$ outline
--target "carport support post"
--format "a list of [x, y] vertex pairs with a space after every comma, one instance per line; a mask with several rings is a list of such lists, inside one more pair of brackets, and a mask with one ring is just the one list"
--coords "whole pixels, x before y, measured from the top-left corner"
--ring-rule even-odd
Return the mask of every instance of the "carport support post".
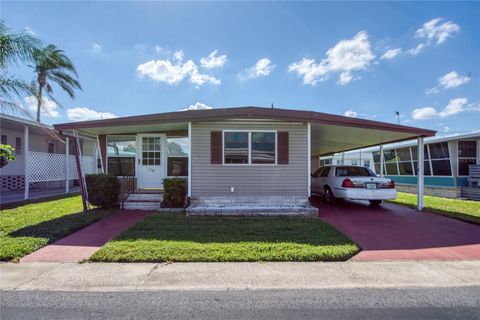
[[24, 127], [24, 199], [27, 200], [29, 196], [29, 144], [29, 128], [26, 124]]
[[69, 139], [70, 138], [66, 137], [65, 148], [65, 170], [66, 168], [65, 173], [66, 177], [65, 178], [65, 193], [68, 194], [69, 192], [69, 175], [70, 177], [69, 170]]
[[383, 144], [381, 144], [380, 147], [380, 177], [383, 177], [384, 175], [384, 165], [383, 148]]
[[424, 206], [424, 151], [424, 141], [423, 137], [419, 137], [418, 140], [418, 145], [417, 149], [418, 153], [417, 158], [418, 158], [417, 171], [417, 209], [419, 210], [423, 210]]

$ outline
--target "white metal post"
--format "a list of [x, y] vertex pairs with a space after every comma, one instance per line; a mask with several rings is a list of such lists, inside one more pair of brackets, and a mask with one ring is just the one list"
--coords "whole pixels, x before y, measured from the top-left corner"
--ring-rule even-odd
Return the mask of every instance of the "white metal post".
[[383, 177], [384, 175], [384, 163], [383, 148], [383, 144], [381, 144], [380, 147], [380, 177]]
[[29, 128], [26, 124], [24, 127], [24, 189], [25, 191], [24, 195], [24, 199], [27, 200], [29, 196]]
[[66, 137], [65, 150], [65, 164], [66, 168], [65, 173], [66, 177], [65, 178], [65, 193], [69, 194], [69, 139], [70, 141], [69, 137]]
[[424, 206], [424, 198], [423, 200], [424, 194], [424, 140], [421, 136], [418, 139], [418, 149], [417, 147], [418, 152], [417, 159], [418, 157], [417, 174], [417, 209], [419, 210], [423, 210]]
[[192, 135], [191, 122], [188, 122], [188, 136], [189, 140], [188, 155], [188, 175], [187, 188], [188, 192], [186, 196], [191, 197], [192, 183], [192, 178], [191, 180], [192, 174], [191, 170], [192, 166], [192, 155], [191, 151], [192, 143]]
[[307, 168], [308, 166], [307, 175], [308, 197], [312, 196], [311, 195], [311, 125], [312, 124], [308, 123], [307, 128]]

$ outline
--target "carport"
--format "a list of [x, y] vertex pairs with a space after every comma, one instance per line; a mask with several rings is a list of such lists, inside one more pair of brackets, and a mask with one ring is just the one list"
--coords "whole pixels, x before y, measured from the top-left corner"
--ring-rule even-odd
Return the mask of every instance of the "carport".
[[[322, 156], [326, 156], [341, 152], [380, 145], [381, 155], [381, 168], [383, 168], [383, 145], [390, 143], [414, 139], [418, 139], [418, 175], [417, 192], [418, 198], [417, 205], [418, 211], [424, 208], [423, 200], [424, 192], [424, 137], [435, 136], [435, 131], [424, 129], [387, 123], [354, 118], [342, 117], [326, 114], [322, 114], [321, 119], [317, 116], [313, 116], [313, 120], [309, 123], [311, 164], [310, 167], [311, 172], [317, 169], [319, 165], [318, 157]], [[383, 169], [380, 175], [383, 176]]]

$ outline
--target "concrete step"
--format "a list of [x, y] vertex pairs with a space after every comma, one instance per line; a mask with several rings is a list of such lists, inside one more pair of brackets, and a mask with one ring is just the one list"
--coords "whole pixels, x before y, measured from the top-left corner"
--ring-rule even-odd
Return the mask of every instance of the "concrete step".
[[220, 215], [243, 216], [299, 216], [318, 215], [318, 209], [311, 206], [275, 206], [253, 205], [245, 205], [227, 206], [223, 205], [212, 206], [194, 205], [187, 208], [186, 211], [187, 215]]
[[133, 193], [128, 196], [127, 201], [131, 201], [129, 200], [136, 201], [161, 201], [159, 202], [163, 201], [163, 194], [156, 193], [151, 194], [147, 193]]
[[161, 202], [128, 202], [128, 201], [123, 203], [123, 209], [128, 210], [159, 210]]

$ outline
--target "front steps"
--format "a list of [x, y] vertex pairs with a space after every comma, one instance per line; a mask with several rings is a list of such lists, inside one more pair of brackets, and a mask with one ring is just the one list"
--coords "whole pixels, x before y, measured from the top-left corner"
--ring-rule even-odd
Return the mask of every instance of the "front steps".
[[134, 193], [130, 194], [124, 202], [122, 209], [131, 210], [159, 210], [161, 203], [163, 200], [163, 194], [154, 192], [150, 193], [142, 191], [143, 192]]
[[186, 210], [187, 215], [194, 215], [249, 216], [312, 216], [318, 214], [318, 209], [310, 205], [308, 201], [305, 197], [286, 196], [248, 196], [244, 197], [240, 196], [220, 196], [216, 197], [205, 197], [191, 199], [190, 205]]

